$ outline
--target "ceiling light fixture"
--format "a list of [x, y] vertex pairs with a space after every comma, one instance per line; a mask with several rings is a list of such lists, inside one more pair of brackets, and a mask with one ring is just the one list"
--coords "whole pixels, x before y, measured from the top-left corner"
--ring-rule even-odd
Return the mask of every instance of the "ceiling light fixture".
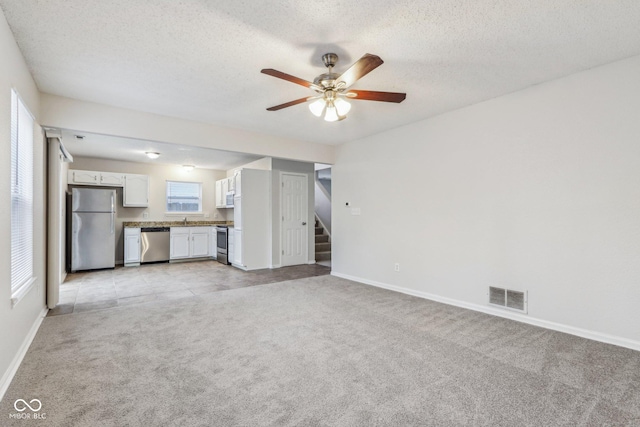
[[327, 90], [323, 95], [309, 105], [309, 109], [316, 117], [320, 117], [324, 115], [324, 120], [330, 122], [342, 120], [344, 119], [351, 108], [351, 104], [340, 96], [334, 90]]
[[194, 169], [195, 169], [195, 166], [193, 165], [184, 165], [182, 166], [185, 171], [190, 172]]
[[151, 159], [157, 159], [160, 155], [160, 153], [156, 152], [145, 152], [146, 156]]
[[310, 101], [309, 110], [317, 117], [324, 117], [325, 121], [331, 122], [343, 120], [351, 109], [351, 105], [346, 98], [374, 101], [401, 103], [406, 97], [406, 93], [357, 90], [348, 89], [351, 85], [383, 63], [382, 59], [376, 55], [366, 54], [342, 74], [333, 73], [333, 68], [338, 60], [338, 55], [334, 53], [327, 53], [322, 56], [322, 61], [329, 71], [316, 77], [312, 82], [272, 69], [261, 69], [262, 73], [303, 86], [315, 91], [317, 95], [302, 98], [272, 107], [266, 109], [270, 111], [275, 111]]

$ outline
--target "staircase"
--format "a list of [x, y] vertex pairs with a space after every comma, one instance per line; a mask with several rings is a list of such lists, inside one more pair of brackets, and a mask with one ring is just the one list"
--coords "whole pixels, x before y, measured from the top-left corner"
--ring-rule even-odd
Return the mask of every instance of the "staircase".
[[316, 218], [315, 225], [315, 256], [316, 262], [323, 261], [331, 261], [331, 248], [330, 237], [322, 226]]

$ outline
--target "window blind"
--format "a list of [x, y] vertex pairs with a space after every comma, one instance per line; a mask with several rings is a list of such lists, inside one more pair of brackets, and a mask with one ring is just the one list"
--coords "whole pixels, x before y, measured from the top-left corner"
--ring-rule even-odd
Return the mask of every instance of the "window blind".
[[11, 100], [11, 288], [12, 294], [33, 279], [33, 136], [34, 122], [33, 118], [15, 91], [12, 89]]
[[201, 183], [195, 182], [187, 182], [167, 181], [167, 212], [202, 212], [201, 187]]

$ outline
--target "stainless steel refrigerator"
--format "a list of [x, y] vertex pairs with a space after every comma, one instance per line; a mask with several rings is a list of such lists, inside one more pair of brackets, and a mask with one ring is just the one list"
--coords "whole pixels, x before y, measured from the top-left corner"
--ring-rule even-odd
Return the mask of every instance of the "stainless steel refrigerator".
[[111, 268], [115, 268], [115, 203], [116, 191], [112, 189], [84, 188], [73, 188], [71, 198], [71, 271]]

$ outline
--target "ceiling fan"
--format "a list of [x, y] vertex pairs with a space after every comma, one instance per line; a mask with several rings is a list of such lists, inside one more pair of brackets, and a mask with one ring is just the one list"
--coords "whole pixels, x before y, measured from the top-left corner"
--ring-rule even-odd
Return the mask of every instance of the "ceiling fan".
[[376, 55], [366, 54], [352, 65], [349, 69], [340, 75], [332, 71], [338, 60], [338, 55], [334, 53], [327, 53], [322, 56], [323, 62], [328, 69], [327, 73], [320, 74], [311, 82], [299, 78], [273, 69], [261, 69], [262, 73], [294, 83], [311, 89], [318, 94], [302, 98], [282, 104], [267, 108], [268, 111], [274, 111], [310, 101], [309, 108], [315, 116], [320, 117], [324, 115], [324, 119], [331, 122], [345, 119], [352, 105], [346, 99], [353, 99], [399, 103], [407, 97], [405, 93], [359, 90], [347, 89], [358, 80], [379, 66], [383, 64], [382, 59]]

